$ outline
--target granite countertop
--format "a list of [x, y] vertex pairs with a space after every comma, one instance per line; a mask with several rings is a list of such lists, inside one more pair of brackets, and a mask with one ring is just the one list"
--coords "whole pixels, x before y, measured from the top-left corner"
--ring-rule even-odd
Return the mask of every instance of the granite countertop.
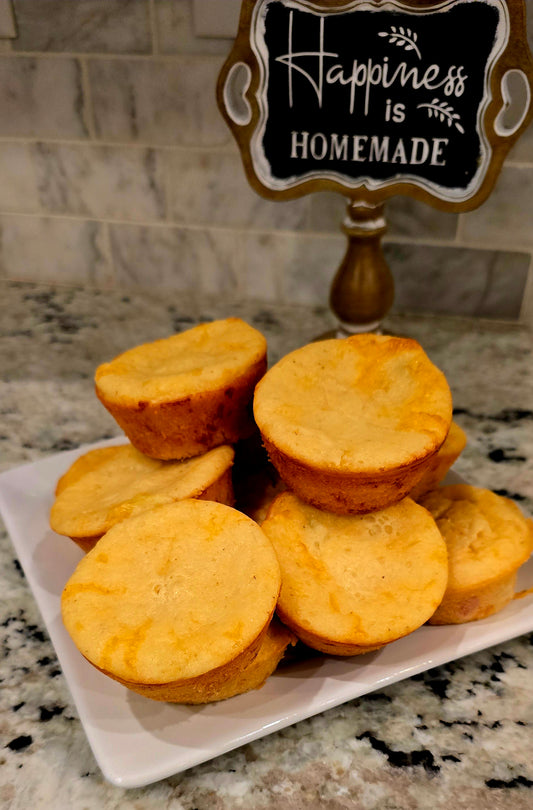
[[[1, 747], [0, 806], [16, 810], [31, 808], [175, 808], [181, 810], [223, 810], [239, 808], [426, 810], [452, 807], [474, 810], [525, 810], [533, 807], [533, 633], [429, 671], [350, 702], [153, 785], [128, 791], [107, 784], [95, 763], [53, 649], [6, 532], [0, 538], [2, 668], [0, 675]], [[4, 282], [1, 287], [0, 352], [0, 470], [4, 470], [81, 444], [119, 435], [117, 426], [94, 397], [92, 376], [96, 366], [124, 349], [187, 328], [200, 320], [237, 314], [262, 331], [268, 338], [271, 361], [331, 327], [331, 317], [326, 311], [300, 307], [270, 308], [263, 304], [140, 293], [123, 294]], [[470, 440], [455, 469], [473, 484], [487, 487], [513, 498], [526, 513], [533, 514], [533, 388], [531, 335], [523, 326], [455, 318], [393, 316], [386, 323], [391, 331], [416, 337], [447, 376], [454, 396], [455, 416]]]

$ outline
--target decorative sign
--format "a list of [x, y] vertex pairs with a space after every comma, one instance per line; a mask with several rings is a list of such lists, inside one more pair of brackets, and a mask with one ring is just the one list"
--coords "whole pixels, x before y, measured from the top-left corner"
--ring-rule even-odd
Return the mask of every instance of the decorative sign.
[[[353, 199], [376, 205], [393, 195], [407, 194], [448, 210], [467, 210], [480, 204], [490, 192], [506, 153], [531, 119], [532, 64], [525, 37], [523, 0], [447, 0], [422, 4], [416, 0], [386, 0], [341, 2], [334, 0], [244, 0], [237, 41], [220, 75], [218, 94], [220, 107], [239, 144], [250, 184], [261, 194], [277, 200], [325, 189], [338, 191]], [[521, 85], [522, 107], [511, 126], [505, 122], [511, 76]]]

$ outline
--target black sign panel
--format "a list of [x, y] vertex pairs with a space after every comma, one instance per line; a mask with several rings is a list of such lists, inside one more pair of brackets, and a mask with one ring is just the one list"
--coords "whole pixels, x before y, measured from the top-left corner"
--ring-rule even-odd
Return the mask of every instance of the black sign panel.
[[421, 180], [446, 191], [469, 189], [489, 148], [479, 125], [484, 102], [488, 102], [487, 71], [498, 45], [497, 37], [500, 14], [499, 7], [482, 2], [456, 4], [447, 10], [424, 14], [380, 8], [327, 15], [273, 1], [265, 6], [263, 46], [267, 50], [265, 78], [266, 119], [260, 142], [273, 181], [292, 183], [315, 172], [337, 174], [350, 181], [368, 178], [369, 185], [397, 178], [399, 174]]
[[[526, 42], [524, 1], [518, 0], [316, 0], [243, 0], [238, 37], [218, 79], [218, 103], [238, 142], [249, 181], [258, 192], [274, 199], [287, 199], [323, 189], [338, 191], [372, 206], [396, 194], [407, 194], [450, 210], [467, 210], [480, 204], [489, 194], [508, 151], [532, 118], [533, 63]], [[509, 96], [507, 81], [513, 73], [521, 75], [525, 101], [511, 125], [506, 118]]]

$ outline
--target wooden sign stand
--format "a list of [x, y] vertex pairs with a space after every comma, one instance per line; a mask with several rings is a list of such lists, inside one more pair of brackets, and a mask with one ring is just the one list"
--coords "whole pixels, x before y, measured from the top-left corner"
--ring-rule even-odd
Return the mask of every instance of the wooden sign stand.
[[330, 294], [330, 306], [339, 323], [339, 332], [348, 334], [356, 332], [377, 330], [382, 320], [392, 305], [394, 297], [394, 283], [392, 274], [383, 254], [381, 239], [386, 230], [386, 224], [383, 205], [373, 206], [349, 202], [347, 209], [347, 214], [341, 227], [348, 239], [347, 250], [332, 282]]
[[[392, 195], [406, 195], [446, 211], [459, 212], [477, 208], [490, 194], [509, 149], [532, 120], [533, 61], [527, 45], [524, 0], [270, 0], [243, 0], [237, 39], [220, 75], [217, 90], [218, 104], [240, 148], [246, 175], [253, 189], [269, 199], [283, 200], [322, 190], [341, 192], [350, 201], [342, 228], [348, 239], [348, 248], [331, 286], [330, 306], [338, 318], [340, 334], [377, 329], [394, 301], [394, 282], [380, 246], [385, 229], [384, 204]], [[518, 81], [523, 98], [510, 123], [511, 79]]]
[[348, 238], [348, 245], [342, 261], [332, 282], [329, 301], [331, 309], [338, 319], [340, 333], [367, 332], [377, 330], [381, 322], [391, 307], [394, 299], [394, 281], [381, 246], [381, 238], [387, 229], [383, 205], [373, 206], [363, 206], [352, 201], [348, 206], [347, 214], [341, 227]]

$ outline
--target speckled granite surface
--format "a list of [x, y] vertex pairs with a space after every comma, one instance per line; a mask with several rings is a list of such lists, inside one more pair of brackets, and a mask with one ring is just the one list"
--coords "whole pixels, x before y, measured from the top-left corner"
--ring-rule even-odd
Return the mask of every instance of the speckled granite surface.
[[[0, 806], [16, 810], [31, 808], [174, 808], [178, 810], [227, 810], [231, 808], [324, 808], [328, 810], [436, 810], [450, 807], [477, 810], [530, 810], [533, 800], [533, 633], [401, 682], [327, 712], [149, 787], [127, 791], [106, 784], [92, 756], [52, 647], [6, 533], [0, 537], [0, 619], [2, 650], [0, 681]], [[95, 366], [123, 349], [188, 327], [198, 320], [236, 314], [264, 331], [269, 341], [271, 361], [330, 327], [328, 313], [302, 308], [271, 311], [263, 306], [221, 300], [213, 301], [101, 292], [5, 283], [0, 287], [0, 470], [119, 433], [117, 427], [93, 396], [92, 376]], [[390, 330], [416, 337], [446, 374], [453, 389], [456, 419], [468, 432], [469, 444], [455, 469], [471, 482], [512, 496], [526, 512], [533, 513], [533, 359], [531, 335], [519, 327], [471, 320], [396, 316], [389, 321]]]

